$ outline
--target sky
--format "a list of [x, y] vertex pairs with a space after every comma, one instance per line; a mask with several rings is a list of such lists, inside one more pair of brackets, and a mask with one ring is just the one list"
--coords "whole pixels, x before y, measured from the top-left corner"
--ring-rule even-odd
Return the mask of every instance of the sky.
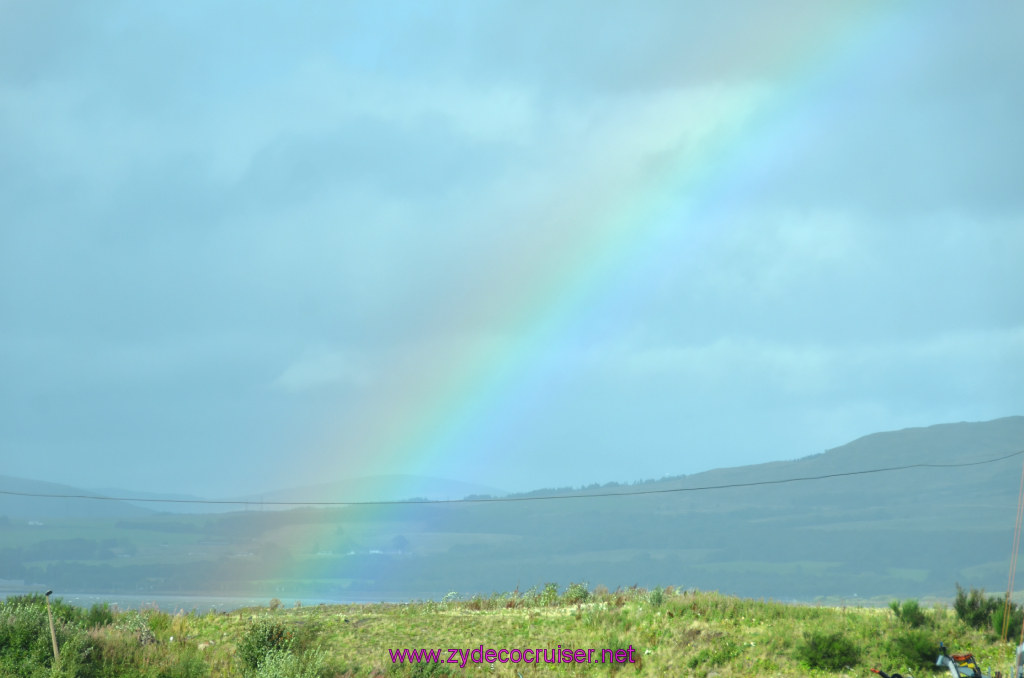
[[462, 481], [507, 491], [631, 481], [807, 456], [874, 432], [1024, 414], [1024, 56], [1019, 37], [1024, 5], [941, 2], [565, 2], [73, 3], [5, 0], [0, 2], [0, 449], [3, 474], [89, 487], [224, 496], [383, 474], [411, 474]]

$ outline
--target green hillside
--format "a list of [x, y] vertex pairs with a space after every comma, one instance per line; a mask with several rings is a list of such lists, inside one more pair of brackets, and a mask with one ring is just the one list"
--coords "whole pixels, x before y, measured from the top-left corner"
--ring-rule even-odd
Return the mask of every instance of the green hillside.
[[[949, 598], [953, 583], [996, 591], [1006, 587], [1023, 454], [989, 462], [1024, 450], [1024, 416], [987, 422], [951, 424], [871, 435], [818, 455], [799, 460], [712, 471], [692, 476], [571, 491], [572, 498], [484, 503], [390, 505], [201, 515], [153, 515], [130, 518], [50, 518], [42, 525], [15, 518], [0, 518], [0, 579], [74, 592], [231, 593], [345, 600], [364, 595], [405, 598], [441, 596], [450, 591], [473, 594], [543, 585], [547, 581], [581, 581], [609, 587], [678, 585], [750, 597], [811, 601], [886, 601], [894, 597]], [[919, 464], [958, 464], [780, 483], [775, 481], [872, 470]], [[565, 490], [541, 490], [536, 496], [563, 494]]]

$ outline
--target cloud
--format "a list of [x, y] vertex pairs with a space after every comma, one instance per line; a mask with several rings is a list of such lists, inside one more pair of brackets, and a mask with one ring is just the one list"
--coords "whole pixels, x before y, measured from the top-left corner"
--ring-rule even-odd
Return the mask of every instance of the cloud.
[[297, 394], [308, 391], [332, 387], [358, 387], [366, 385], [373, 379], [372, 374], [364, 361], [346, 351], [320, 350], [308, 352], [295, 362], [289, 365], [274, 381], [275, 386], [290, 394]]
[[817, 344], [772, 341], [753, 337], [727, 336], [702, 344], [658, 345], [635, 343], [604, 347], [588, 355], [588, 364], [599, 369], [614, 370], [631, 381], [685, 384], [684, 391], [699, 391], [717, 399], [728, 400], [735, 389], [765, 394], [770, 398], [785, 398], [797, 403], [817, 399], [820, 404], [865, 401], [886, 401], [925, 409], [925, 403], [943, 403], [943, 407], [969, 399], [994, 404], [1003, 401], [1010, 392], [1019, 390], [1009, 375], [1024, 367], [1024, 325], [1003, 329], [945, 332], [926, 337], [879, 343]]
[[[1002, 414], [1017, 401], [1022, 277], [1021, 164], [1019, 10], [868, 3], [793, 3], [725, 8], [652, 2], [601, 8], [584, 3], [344, 4], [303, 11], [233, 4], [117, 5], [86, 11], [43, 3], [9, 3], [0, 30], [0, 305], [5, 427], [35, 449], [83, 449], [123, 459], [152, 444], [210, 461], [221, 444], [269, 459], [275, 446], [298, 450], [340, 422], [356, 425], [368, 402], [389, 430], [412, 429], [486, 382], [491, 398], [469, 404], [474, 430], [496, 420], [507, 440], [461, 441], [467, 450], [498, 450], [476, 466], [523, 455], [523, 468], [564, 458], [567, 475], [585, 452], [599, 449], [609, 477], [633, 473], [633, 465], [615, 465], [625, 446], [642, 439], [651, 470], [670, 457], [684, 417], [703, 446], [741, 417], [771, 423], [781, 440], [817, 416], [858, 435], [898, 421], [885, 412], [914, 410], [923, 425], [947, 416]], [[38, 414], [23, 396], [74, 414], [74, 431]], [[746, 445], [738, 429], [725, 447]], [[822, 424], [815, 436], [838, 436]]]

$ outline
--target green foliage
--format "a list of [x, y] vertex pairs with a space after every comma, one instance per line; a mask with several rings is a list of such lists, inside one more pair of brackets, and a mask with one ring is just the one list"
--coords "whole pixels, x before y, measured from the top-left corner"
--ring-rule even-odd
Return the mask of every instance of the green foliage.
[[154, 633], [159, 635], [167, 633], [172, 628], [173, 618], [168, 613], [157, 610], [149, 610], [143, 615], [146, 620], [149, 627]]
[[550, 582], [545, 584], [542, 592], [539, 597], [540, 605], [549, 606], [555, 605], [558, 601], [558, 587], [557, 583]]
[[96, 628], [113, 624], [114, 622], [114, 614], [107, 602], [93, 604], [85, 614], [85, 626], [88, 628]]
[[899, 621], [906, 624], [912, 628], [918, 628], [923, 626], [928, 622], [928, 618], [925, 612], [920, 606], [917, 600], [912, 599], [901, 602], [896, 600], [890, 603], [890, 607]]
[[198, 654], [195, 649], [191, 648], [187, 651], [184, 651], [169, 665], [163, 668], [158, 671], [157, 678], [208, 678], [210, 675], [210, 669]]
[[[598, 676], [636, 675], [817, 676], [847, 674], [864, 676], [872, 665], [891, 673], [925, 675], [933, 665], [939, 638], [955, 649], [968, 649], [998, 665], [1006, 652], [996, 645], [988, 625], [979, 631], [965, 626], [950, 609], [927, 610], [923, 627], [911, 626], [920, 608], [910, 601], [893, 604], [894, 616], [886, 611], [784, 604], [691, 590], [631, 587], [610, 592], [599, 587], [587, 592], [586, 604], [572, 604], [588, 590], [585, 584], [571, 584], [560, 596], [554, 583], [539, 590], [460, 599], [453, 594], [446, 603], [375, 604], [288, 609], [169, 616], [156, 610], [113, 612], [114, 624], [100, 624], [87, 631], [90, 611], [61, 608], [74, 623], [57, 622], [63, 668], [54, 670], [44, 599], [30, 598], [13, 614], [13, 603], [0, 604], [0, 678], [301, 678], [463, 675], [457, 667], [431, 663], [394, 665], [380, 659], [382, 647], [477, 647], [482, 641], [489, 647], [521, 647], [525, 637], [533, 647], [571, 646], [618, 649], [633, 648], [637, 663], [586, 667], [585, 672]], [[494, 675], [535, 675], [518, 667], [494, 665]], [[145, 625], [159, 642], [139, 643]]]
[[586, 602], [590, 597], [590, 593], [587, 587], [587, 582], [581, 583], [571, 583], [563, 595], [563, 601], [568, 604], [578, 604]]
[[156, 637], [147, 618], [143, 614], [136, 610], [129, 610], [119, 616], [115, 622], [114, 627], [119, 630], [129, 634], [135, 637], [141, 645], [146, 645], [156, 642]]
[[986, 598], [984, 589], [971, 588], [968, 594], [957, 582], [957, 592], [954, 602], [954, 608], [959, 619], [972, 628], [980, 629], [990, 626], [993, 614], [1000, 605], [1000, 601], [996, 597]]
[[[1017, 635], [1024, 624], [1024, 608], [1017, 604], [1010, 601], [1010, 609], [1009, 622], [1007, 626], [1009, 638], [1013, 638]], [[1004, 616], [1006, 609], [1005, 601], [1001, 601], [991, 615], [993, 633], [1002, 638]]]
[[301, 656], [294, 654], [290, 650], [275, 647], [267, 651], [254, 674], [254, 678], [318, 678], [322, 671], [326, 653], [320, 650], [311, 651]]
[[297, 654], [302, 655], [310, 652], [314, 652], [319, 645], [319, 640], [324, 631], [325, 627], [323, 621], [317, 618], [311, 617], [298, 622], [291, 632], [292, 635], [290, 649]]
[[728, 640], [722, 643], [718, 643], [711, 647], [704, 648], [688, 660], [687, 665], [690, 669], [695, 669], [702, 668], [706, 669], [721, 666], [729, 662], [740, 655], [741, 649], [734, 641]]
[[273, 652], [290, 652], [292, 643], [292, 635], [282, 623], [262, 615], [251, 622], [244, 633], [241, 641], [238, 645], [237, 653], [246, 667], [254, 670], [259, 669], [269, 655]]
[[410, 678], [445, 678], [456, 675], [455, 670], [446, 664], [429, 662], [418, 663], [399, 665], [392, 665], [388, 671], [388, 675], [398, 677], [398, 676]]
[[931, 634], [921, 629], [912, 629], [893, 636], [889, 641], [889, 654], [900, 664], [920, 672], [928, 671], [933, 668], [938, 654], [937, 644]]
[[[50, 599], [50, 606], [55, 622], [79, 623], [83, 617], [83, 610], [65, 602], [60, 597]], [[31, 593], [8, 597], [3, 604], [20, 605], [46, 610], [46, 597], [41, 593]]]
[[859, 653], [855, 644], [840, 633], [825, 633], [820, 631], [804, 632], [803, 642], [797, 647], [797, 658], [812, 668], [836, 671], [840, 670], [847, 666], [855, 666], [859, 660]]
[[9, 602], [0, 603], [0, 653], [0, 675], [28, 675], [35, 666], [51, 666], [53, 661], [52, 650], [47, 614], [45, 608], [31, 602]]
[[54, 613], [54, 627], [61, 656], [61, 670], [54, 669], [53, 649], [45, 597], [38, 593], [25, 596], [16, 596], [0, 603], [0, 675], [26, 677], [26, 678], [76, 676], [80, 678], [90, 678], [96, 675], [97, 652], [94, 641], [89, 638], [81, 624], [84, 615], [81, 610], [57, 601], [50, 601]]

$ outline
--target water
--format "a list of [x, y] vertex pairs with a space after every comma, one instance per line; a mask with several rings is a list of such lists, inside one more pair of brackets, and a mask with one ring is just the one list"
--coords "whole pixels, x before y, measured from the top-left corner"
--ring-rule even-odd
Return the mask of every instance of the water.
[[[231, 611], [246, 607], [268, 607], [271, 599], [266, 597], [162, 595], [122, 594], [54, 593], [52, 599], [60, 598], [65, 602], [79, 607], [88, 608], [97, 603], [105, 603], [120, 610], [129, 610], [158, 609], [163, 612], [174, 613], [181, 611], [202, 613]], [[354, 596], [345, 600], [309, 598], [278, 598], [284, 607], [293, 608], [299, 601], [304, 606], [313, 606], [323, 603], [330, 605], [390, 602], [407, 602], [411, 599], [385, 596]], [[0, 593], [4, 598], [29, 593], [43, 593], [39, 590], [29, 591], [5, 591]]]

